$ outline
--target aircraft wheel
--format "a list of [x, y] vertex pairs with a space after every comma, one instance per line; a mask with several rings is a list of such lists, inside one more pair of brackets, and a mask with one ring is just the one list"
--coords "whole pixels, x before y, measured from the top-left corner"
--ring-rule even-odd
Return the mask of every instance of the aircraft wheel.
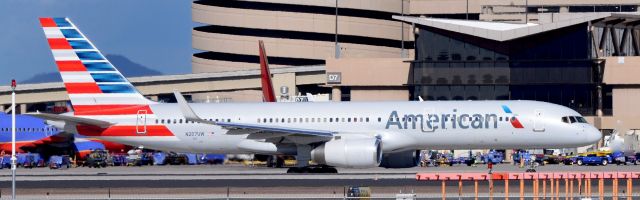
[[301, 169], [300, 171], [300, 168], [294, 167], [290, 168], [287, 170], [287, 173], [300, 173]]

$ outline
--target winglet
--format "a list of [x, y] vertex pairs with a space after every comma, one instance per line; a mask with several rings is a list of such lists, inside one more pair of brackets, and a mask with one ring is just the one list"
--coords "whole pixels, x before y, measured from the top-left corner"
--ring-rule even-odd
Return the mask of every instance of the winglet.
[[188, 103], [181, 93], [177, 91], [174, 91], [174, 94], [181, 111], [182, 114], [185, 118], [187, 120], [193, 121], [201, 123], [208, 124], [216, 125], [216, 123], [212, 121], [208, 121], [203, 119], [198, 116], [197, 115], [188, 104]]

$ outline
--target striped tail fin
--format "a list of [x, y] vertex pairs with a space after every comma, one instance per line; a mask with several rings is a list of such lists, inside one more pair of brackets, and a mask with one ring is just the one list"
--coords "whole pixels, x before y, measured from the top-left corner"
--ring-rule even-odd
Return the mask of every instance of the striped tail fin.
[[40, 18], [40, 22], [45, 34], [52, 53], [70, 99], [72, 106], [75, 111], [75, 115], [118, 115], [135, 114], [141, 110], [146, 110], [147, 113], [151, 113], [148, 105], [157, 103], [147, 99], [141, 94], [136, 89], [100, 52], [68, 18]]
[[260, 60], [261, 78], [261, 83], [263, 95], [263, 102], [275, 102], [277, 101], [274, 90], [272, 82], [272, 75], [270, 72], [269, 66], [267, 58], [266, 52], [263, 41], [261, 39], [259, 42], [259, 56]]

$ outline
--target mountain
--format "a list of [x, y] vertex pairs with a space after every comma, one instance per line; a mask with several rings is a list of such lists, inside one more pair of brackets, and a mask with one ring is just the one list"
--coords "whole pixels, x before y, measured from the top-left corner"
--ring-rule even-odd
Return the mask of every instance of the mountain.
[[[156, 70], [149, 68], [138, 63], [132, 61], [126, 57], [121, 55], [114, 54], [106, 55], [106, 57], [126, 78], [132, 77], [145, 76], [149, 76], [162, 75], [162, 73]], [[62, 81], [60, 76], [58, 72], [48, 72], [36, 74], [30, 78], [19, 82], [22, 84], [29, 83], [61, 82]]]

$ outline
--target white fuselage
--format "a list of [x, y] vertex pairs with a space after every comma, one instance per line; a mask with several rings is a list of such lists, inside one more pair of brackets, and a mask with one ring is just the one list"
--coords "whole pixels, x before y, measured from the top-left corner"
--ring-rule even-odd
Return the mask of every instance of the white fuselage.
[[[513, 149], [536, 148], [558, 148], [584, 146], [597, 142], [601, 136], [599, 131], [587, 123], [564, 123], [561, 118], [567, 116], [581, 116], [577, 112], [565, 107], [548, 103], [532, 101], [430, 101], [426, 102], [345, 102], [303, 103], [231, 103], [209, 104], [189, 104], [200, 117], [207, 120], [266, 125], [279, 127], [334, 131], [338, 134], [361, 134], [381, 137], [383, 153], [422, 149]], [[96, 136], [101, 139], [160, 150], [187, 152], [220, 153], [266, 153], [252, 151], [239, 147], [252, 144], [262, 139], [248, 138], [251, 134], [244, 134], [215, 125], [187, 122], [182, 115], [178, 104], [151, 104], [152, 114], [113, 116], [94, 116], [95, 119], [108, 120], [116, 124], [135, 125], [141, 130], [151, 126], [166, 126], [174, 136], [156, 136], [151, 132], [138, 134], [134, 136]], [[520, 128], [512, 123], [514, 118], [521, 124]], [[504, 105], [511, 113], [506, 112]]]

